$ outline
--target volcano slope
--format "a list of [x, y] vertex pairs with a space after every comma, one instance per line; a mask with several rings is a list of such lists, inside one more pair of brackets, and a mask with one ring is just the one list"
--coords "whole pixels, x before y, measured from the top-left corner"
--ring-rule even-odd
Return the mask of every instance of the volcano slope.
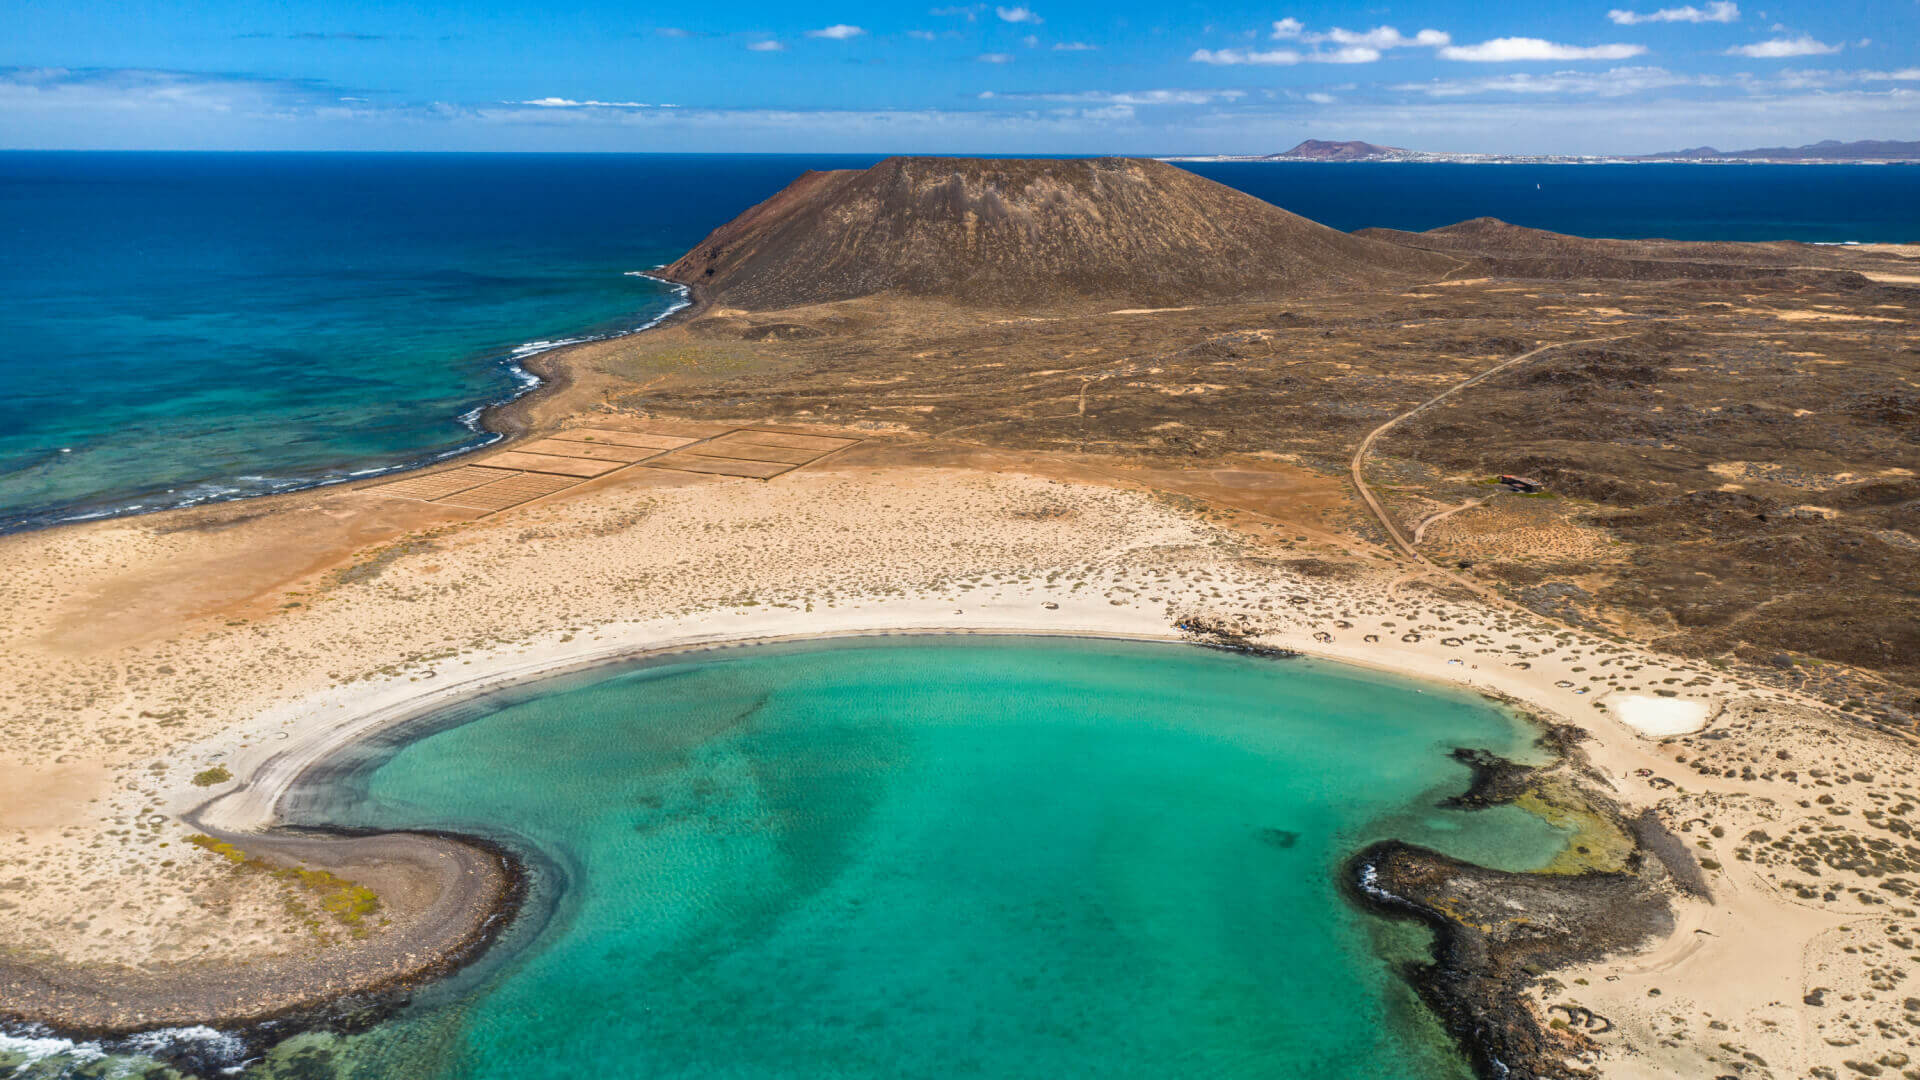
[[[1396, 429], [1365, 462], [1395, 522], [1411, 536], [1426, 518], [1489, 495], [1493, 473], [1535, 472], [1550, 483], [1544, 498], [1494, 498], [1435, 522], [1422, 539], [1449, 568], [1534, 610], [1731, 663], [1745, 660], [1842, 702], [1870, 702], [1902, 726], [1920, 712], [1919, 424], [1920, 250], [1859, 252], [1793, 243], [1754, 244], [1585, 239], [1482, 219], [1419, 234], [1373, 228], [1349, 237], [1156, 161], [973, 161], [909, 157], [857, 172], [812, 174], [721, 228], [663, 273], [693, 286], [703, 302], [690, 320], [611, 349], [604, 370], [648, 387], [620, 398], [622, 408], [690, 418], [834, 422], [1004, 448], [1066, 452], [1126, 465], [1181, 470], [1228, 460], [1280, 460], [1335, 476], [1368, 431], [1443, 389], [1537, 345], [1593, 338], [1620, 339], [1581, 351], [1545, 354]], [[1324, 512], [1355, 537], [1384, 537], [1365, 511], [1344, 504]]]
[[1033, 307], [1073, 297], [1181, 304], [1196, 295], [1217, 298], [1269, 295], [1334, 284], [1365, 288], [1441, 274], [1458, 261], [1442, 255], [1343, 234], [1163, 162], [1136, 159], [1002, 160], [892, 158], [864, 171], [808, 172], [785, 190], [726, 224], [662, 273], [692, 286], [713, 303], [759, 310], [842, 300], [885, 292], [999, 306]]

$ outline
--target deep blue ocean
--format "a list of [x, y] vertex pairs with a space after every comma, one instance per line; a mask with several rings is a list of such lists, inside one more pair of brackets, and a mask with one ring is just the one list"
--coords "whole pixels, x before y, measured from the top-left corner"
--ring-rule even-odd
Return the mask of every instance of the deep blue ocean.
[[[481, 406], [513, 397], [529, 384], [515, 360], [547, 342], [635, 330], [673, 308], [676, 291], [636, 274], [669, 260], [806, 168], [862, 167], [877, 157], [738, 155], [427, 155], [0, 152], [0, 531], [322, 483], [413, 464], [487, 442], [472, 420]], [[1920, 167], [1295, 165], [1223, 163], [1188, 167], [1332, 226], [1424, 229], [1486, 214], [1576, 235], [1838, 242], [1920, 240]]]

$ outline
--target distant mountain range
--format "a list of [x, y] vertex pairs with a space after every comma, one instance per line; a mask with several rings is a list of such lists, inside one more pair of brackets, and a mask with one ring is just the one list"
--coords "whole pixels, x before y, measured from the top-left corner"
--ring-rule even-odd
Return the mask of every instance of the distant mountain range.
[[1845, 142], [1829, 139], [1817, 143], [1790, 148], [1777, 147], [1730, 151], [1721, 151], [1709, 146], [1643, 156], [1640, 160], [1738, 160], [1864, 162], [1869, 161], [1920, 161], [1920, 141], [1868, 140]]
[[1779, 147], [1724, 151], [1708, 146], [1654, 154], [1598, 156], [1538, 154], [1492, 154], [1421, 151], [1364, 142], [1309, 139], [1282, 153], [1259, 155], [1214, 155], [1171, 158], [1167, 160], [1220, 160], [1298, 162], [1484, 162], [1507, 163], [1654, 162], [1897, 163], [1920, 163], [1920, 141], [1866, 140], [1847, 142], [1828, 140], [1797, 147]]

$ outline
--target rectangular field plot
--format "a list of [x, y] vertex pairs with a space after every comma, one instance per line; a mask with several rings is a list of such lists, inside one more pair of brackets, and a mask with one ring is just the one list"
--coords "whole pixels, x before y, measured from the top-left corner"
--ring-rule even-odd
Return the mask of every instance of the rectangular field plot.
[[721, 438], [759, 445], [811, 450], [821, 455], [857, 443], [859, 439], [823, 436], [801, 435], [752, 429], [741, 429]]
[[425, 501], [437, 500], [514, 474], [504, 470], [472, 466], [463, 466], [448, 471], [414, 476], [391, 483], [376, 486], [373, 490], [385, 495]]
[[572, 442], [556, 439], [542, 439], [519, 447], [524, 452], [587, 459], [631, 463], [665, 452], [664, 449], [583, 442]]
[[502, 468], [584, 478], [594, 477], [624, 466], [626, 462], [593, 460], [519, 451], [509, 451], [491, 456], [487, 463]]
[[436, 500], [439, 504], [489, 511], [501, 510], [576, 485], [579, 479], [547, 474], [522, 473], [512, 475], [491, 483]]
[[484, 458], [484, 463], [408, 477], [370, 488], [380, 494], [487, 512], [503, 510], [614, 472], [636, 466], [711, 475], [767, 480], [812, 463], [826, 455], [862, 441], [854, 438], [807, 435], [705, 424], [685, 429], [709, 433], [705, 437], [596, 428], [569, 429]]
[[550, 438], [570, 442], [582, 442], [664, 450], [674, 449], [699, 440], [692, 437], [674, 435], [591, 428], [579, 428], [556, 433]]
[[641, 463], [642, 467], [751, 478], [768, 479], [797, 466], [787, 463], [754, 461], [722, 457], [711, 457], [684, 451], [679, 451]]
[[724, 436], [680, 452], [713, 457], [719, 457], [797, 465], [809, 463], [821, 456], [819, 451], [753, 444], [734, 440], [732, 436]]

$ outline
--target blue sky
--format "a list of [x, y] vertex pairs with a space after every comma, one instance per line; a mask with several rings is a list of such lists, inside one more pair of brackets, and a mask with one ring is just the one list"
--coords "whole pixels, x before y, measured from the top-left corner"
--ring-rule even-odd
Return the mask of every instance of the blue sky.
[[399, 4], [345, 0], [0, 0], [0, 148], [52, 148], [1120, 153], [1259, 153], [1284, 149], [1303, 138], [1357, 138], [1427, 150], [1624, 154], [1707, 144], [1728, 148], [1861, 138], [1920, 139], [1920, 0], [1573, 2], [1250, 3], [1173, 0], [1164, 3], [882, 4], [851, 1], [652, 5], [585, 0], [564, 6], [493, 0]]

